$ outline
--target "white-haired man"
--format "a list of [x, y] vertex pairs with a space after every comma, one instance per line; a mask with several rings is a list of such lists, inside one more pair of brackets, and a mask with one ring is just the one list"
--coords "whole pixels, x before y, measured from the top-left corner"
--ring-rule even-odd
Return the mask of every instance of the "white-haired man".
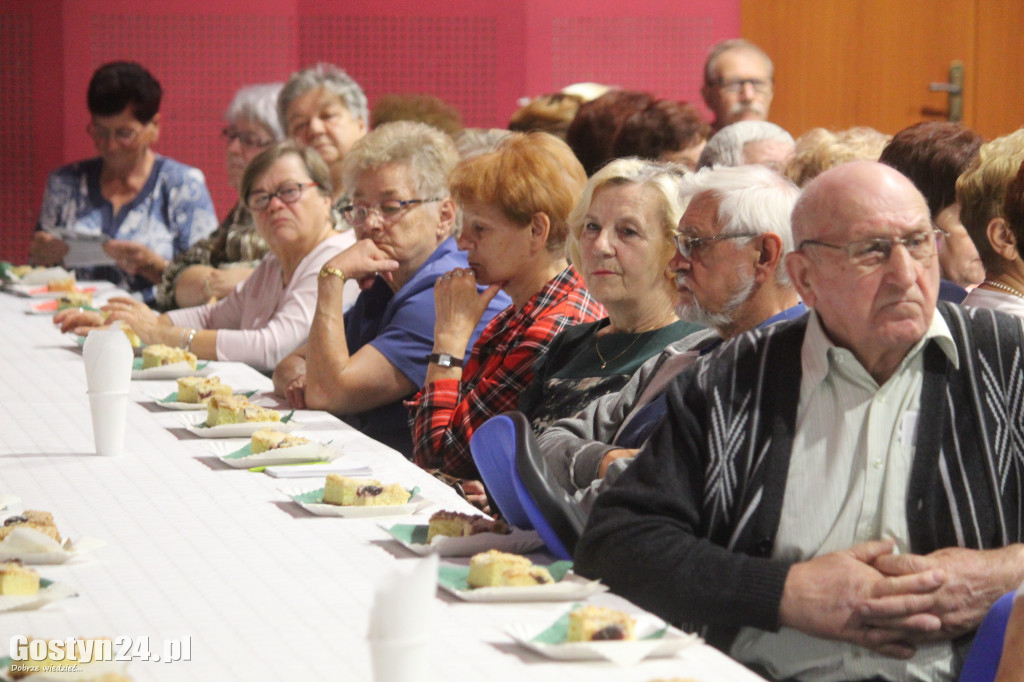
[[727, 126], [714, 134], [705, 146], [698, 161], [698, 168], [755, 164], [765, 165], [779, 172], [783, 171], [786, 161], [794, 154], [795, 142], [792, 136], [782, 128], [772, 123], [764, 121], [741, 121]]
[[790, 214], [800, 191], [786, 179], [759, 165], [707, 170], [687, 177], [683, 191], [691, 200], [679, 224], [678, 252], [670, 265], [675, 269], [680, 298], [677, 313], [682, 317], [711, 327], [667, 346], [664, 351], [641, 367], [622, 391], [597, 399], [576, 416], [557, 421], [538, 436], [539, 446], [562, 487], [577, 495], [584, 507], [589, 507], [595, 496], [615, 479], [663, 416], [666, 404], [661, 393], [673, 377], [724, 340], [757, 327], [801, 315], [805, 311], [782, 266], [784, 256], [792, 249]]
[[1020, 362], [1024, 336], [1021, 320], [994, 312], [936, 303], [939, 277], [936, 238], [926, 202], [910, 181], [892, 169], [874, 162], [851, 162], [827, 171], [807, 186], [792, 215], [796, 250], [786, 257], [789, 276], [812, 314], [732, 341], [669, 386], [667, 417], [617, 484], [599, 497], [577, 549], [576, 568], [669, 620], [703, 626], [709, 641], [772, 679], [829, 680], [955, 680], [960, 659], [957, 649], [997, 598], [1024, 580], [1024, 428]]
[[704, 68], [704, 84], [701, 90], [702, 97], [714, 116], [712, 127], [716, 131], [727, 125], [744, 120], [767, 120], [773, 96], [773, 64], [767, 54], [757, 45], [743, 39], [724, 40], [712, 46]]

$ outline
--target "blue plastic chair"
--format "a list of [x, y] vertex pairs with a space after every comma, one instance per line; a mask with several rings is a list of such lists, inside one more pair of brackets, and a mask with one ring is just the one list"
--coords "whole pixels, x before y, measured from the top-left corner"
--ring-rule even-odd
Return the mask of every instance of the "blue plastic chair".
[[513, 483], [515, 473], [516, 427], [507, 413], [493, 417], [477, 428], [470, 440], [470, 448], [474, 461], [493, 504], [509, 524], [528, 530], [535, 528], [521, 503]]
[[516, 461], [516, 475], [513, 482], [521, 504], [550, 552], [560, 558], [571, 560], [577, 543], [585, 525], [586, 515], [574, 498], [561, 487], [550, 473], [547, 462], [537, 444], [532, 429], [524, 415], [518, 412], [510, 414], [516, 429], [517, 442]]
[[1015, 593], [1011, 592], [999, 598], [989, 610], [978, 629], [959, 677], [959, 682], [992, 682], [997, 672], [1003, 649], [1005, 635]]

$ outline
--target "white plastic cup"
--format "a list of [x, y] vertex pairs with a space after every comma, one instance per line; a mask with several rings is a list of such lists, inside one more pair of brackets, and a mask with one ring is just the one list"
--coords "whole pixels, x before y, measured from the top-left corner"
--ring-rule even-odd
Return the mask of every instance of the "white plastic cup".
[[106, 456], [115, 456], [123, 454], [126, 429], [128, 392], [88, 392], [89, 397], [96, 454]]
[[83, 353], [88, 391], [98, 393], [127, 391], [130, 383], [134, 355], [130, 343], [122, 330], [116, 329], [100, 329], [90, 332], [83, 347]]
[[370, 644], [374, 678], [374, 682], [430, 682], [435, 678], [431, 675], [430, 664], [431, 640], [429, 636], [421, 635], [415, 637], [399, 638], [370, 638]]

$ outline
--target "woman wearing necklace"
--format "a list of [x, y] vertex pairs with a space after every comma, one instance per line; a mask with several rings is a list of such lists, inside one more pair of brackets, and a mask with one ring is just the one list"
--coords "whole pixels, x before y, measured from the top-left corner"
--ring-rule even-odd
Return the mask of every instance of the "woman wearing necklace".
[[[988, 308], [1024, 317], [1024, 266], [1020, 246], [1024, 241], [1024, 165], [1017, 165], [1024, 157], [1020, 146], [1024, 139], [1024, 133], [1018, 131], [1012, 154], [999, 149], [997, 145], [1012, 143], [1004, 137], [982, 146], [978, 167], [968, 171], [958, 183], [958, 196], [963, 195], [970, 206], [963, 220], [976, 244], [985, 268], [985, 279], [963, 301], [964, 306]], [[997, 191], [1005, 186], [1005, 195], [1001, 204], [991, 201], [999, 198]], [[984, 231], [971, 228], [982, 223], [986, 225]], [[994, 211], [994, 215], [981, 215], [980, 211]]]
[[605, 307], [609, 316], [599, 321], [569, 328], [554, 339], [547, 354], [536, 365], [533, 383], [520, 399], [519, 407], [538, 432], [557, 419], [572, 415], [603, 394], [620, 390], [639, 366], [672, 342], [701, 328], [696, 324], [679, 320], [675, 312], [678, 295], [669, 263], [675, 251], [672, 239], [685, 206], [679, 199], [681, 168], [631, 158], [613, 161], [594, 175], [588, 182], [570, 217], [569, 253], [593, 297]]
[[[248, 164], [241, 180], [241, 196], [269, 250], [252, 274], [218, 303], [176, 310], [159, 316], [142, 303], [126, 297], [112, 298], [105, 307], [110, 320], [123, 320], [148, 344], [158, 343], [186, 348], [202, 359], [244, 362], [268, 374], [279, 362], [308, 339], [318, 293], [318, 274], [324, 264], [347, 247], [347, 240], [334, 229], [334, 214], [331, 210], [331, 178], [327, 167], [315, 150], [284, 142], [264, 150]], [[107, 322], [99, 313], [68, 310], [58, 313], [54, 319], [64, 330], [81, 334]]]
[[[568, 265], [565, 255], [568, 215], [586, 179], [583, 168], [566, 144], [550, 134], [537, 132], [510, 134], [494, 151], [462, 161], [450, 175], [451, 194], [463, 211], [462, 229], [456, 244], [467, 254], [469, 268], [449, 271], [434, 286], [436, 317], [433, 348], [423, 388], [407, 405], [412, 415], [415, 462], [423, 467], [468, 480], [463, 486], [472, 501], [482, 504], [482, 490], [468, 444], [473, 431], [491, 416], [516, 407], [520, 395], [532, 380], [534, 363], [545, 352], [552, 339], [566, 327], [602, 318], [604, 310], [589, 294], [577, 270]], [[512, 304], [493, 318], [472, 347], [468, 360], [463, 357], [470, 335], [486, 305], [501, 290], [512, 299]]]

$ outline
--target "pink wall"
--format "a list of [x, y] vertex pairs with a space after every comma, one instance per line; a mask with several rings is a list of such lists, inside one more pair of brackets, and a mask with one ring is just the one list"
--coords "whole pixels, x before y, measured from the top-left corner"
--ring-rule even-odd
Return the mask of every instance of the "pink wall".
[[649, 91], [659, 96], [699, 101], [700, 72], [706, 48], [716, 41], [739, 34], [739, 0], [651, 0], [633, 4], [614, 0], [449, 0], [434, 8], [414, 0], [392, 0], [374, 8], [360, 2], [329, 0], [262, 0], [258, 3], [224, 0], [184, 3], [171, 0], [0, 0], [0, 200], [5, 208], [0, 237], [0, 258], [23, 263], [47, 173], [52, 167], [94, 154], [84, 130], [89, 118], [84, 103], [87, 83], [96, 66], [113, 59], [132, 59], [145, 64], [164, 85], [163, 128], [157, 151], [203, 169], [219, 212], [224, 213], [235, 201], [222, 169], [221, 116], [235, 89], [244, 84], [286, 79], [292, 71], [319, 60], [341, 65], [364, 87], [371, 102], [386, 93], [431, 93], [459, 108], [467, 126], [504, 127], [521, 97], [548, 93], [572, 82], [593, 81]]

